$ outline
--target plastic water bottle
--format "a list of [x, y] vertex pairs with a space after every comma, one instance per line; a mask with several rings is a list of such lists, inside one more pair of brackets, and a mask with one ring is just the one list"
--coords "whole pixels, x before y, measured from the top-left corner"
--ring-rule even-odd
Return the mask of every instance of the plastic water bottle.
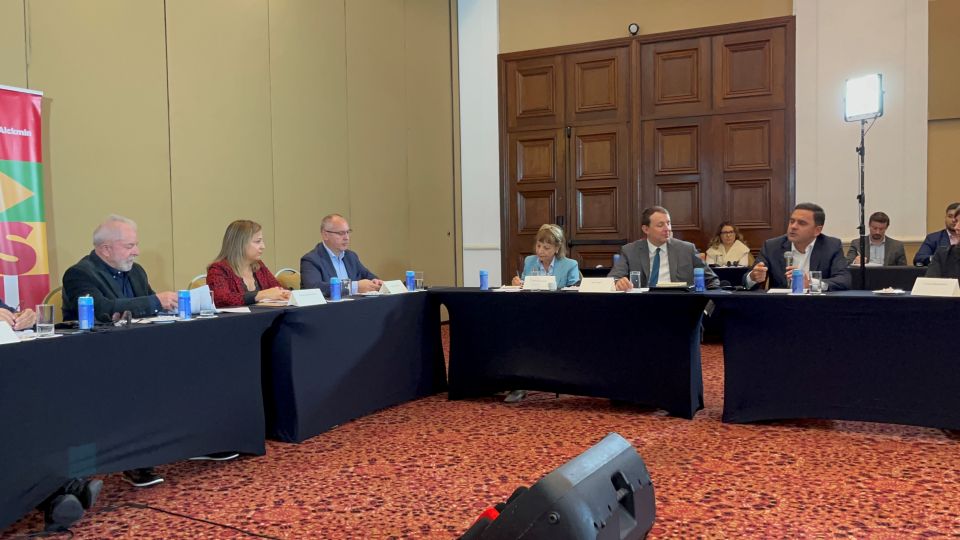
[[792, 287], [791, 289], [793, 294], [803, 294], [804, 290], [804, 284], [803, 273], [802, 269], [797, 268], [792, 271]]
[[330, 280], [330, 297], [332, 301], [337, 301], [341, 300], [341, 280], [337, 277], [332, 277]]
[[487, 270], [480, 270], [479, 272], [480, 286], [480, 290], [489, 290], [489, 278]]
[[92, 297], [88, 295], [78, 298], [78, 308], [79, 330], [92, 330], [95, 324], [94, 313], [94, 301]]
[[415, 278], [415, 271], [409, 270], [405, 272], [405, 277], [406, 287], [408, 291], [416, 291]]
[[704, 269], [699, 267], [694, 269], [694, 284], [696, 292], [705, 292], [705, 280]]
[[191, 305], [190, 290], [180, 290], [178, 293], [178, 315], [181, 320], [191, 320]]

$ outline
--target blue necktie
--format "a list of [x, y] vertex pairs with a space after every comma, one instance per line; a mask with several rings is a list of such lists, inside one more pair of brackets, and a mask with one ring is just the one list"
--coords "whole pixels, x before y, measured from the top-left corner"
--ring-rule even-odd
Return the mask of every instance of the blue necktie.
[[650, 276], [648, 282], [648, 287], [655, 287], [658, 283], [660, 268], [660, 258], [661, 248], [657, 248], [651, 265]]

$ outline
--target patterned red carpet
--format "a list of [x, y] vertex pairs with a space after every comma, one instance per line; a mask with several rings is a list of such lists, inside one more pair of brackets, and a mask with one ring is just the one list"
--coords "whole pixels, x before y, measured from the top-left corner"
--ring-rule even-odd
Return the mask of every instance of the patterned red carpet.
[[[110, 475], [97, 507], [74, 527], [75, 539], [154, 538], [239, 539], [256, 537], [224, 525], [269, 537], [294, 539], [385, 538], [452, 538], [461, 533], [487, 504], [505, 499], [518, 484], [530, 484], [615, 430], [634, 444], [650, 470], [656, 488], [657, 518], [650, 538], [866, 538], [886, 539], [960, 537], [960, 443], [938, 430], [870, 423], [811, 421], [758, 425], [727, 425], [720, 422], [722, 399], [722, 352], [719, 346], [703, 347], [706, 408], [691, 421], [666, 417], [662, 412], [612, 406], [607, 400], [536, 393], [517, 405], [505, 405], [495, 398], [448, 403], [445, 394], [396, 407], [342, 426], [300, 445], [269, 443], [267, 456], [224, 463], [184, 462], [158, 468], [168, 480], [157, 487], [137, 490]], [[7, 539], [41, 529], [42, 520], [36, 511], [4, 532]]]

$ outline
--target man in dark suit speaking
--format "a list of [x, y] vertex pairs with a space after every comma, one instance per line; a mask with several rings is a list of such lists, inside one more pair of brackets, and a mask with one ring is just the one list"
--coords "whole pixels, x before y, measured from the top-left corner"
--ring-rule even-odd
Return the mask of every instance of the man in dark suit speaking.
[[[825, 211], [819, 206], [812, 203], [801, 203], [796, 205], [789, 219], [787, 234], [767, 240], [764, 244], [754, 266], [744, 277], [745, 288], [752, 289], [763, 283], [769, 278], [771, 288], [791, 288], [792, 272], [796, 267], [803, 270], [805, 288], [809, 286], [809, 271], [822, 271], [823, 284], [827, 290], [848, 290], [851, 285], [851, 277], [842, 250], [842, 242], [838, 239], [821, 234], [825, 219]], [[786, 254], [792, 262], [787, 264]]]
[[323, 218], [321, 224], [322, 242], [302, 257], [300, 262], [301, 286], [306, 289], [319, 288], [326, 296], [330, 294], [330, 278], [335, 277], [352, 280], [358, 283], [357, 289], [360, 293], [378, 290], [382, 284], [381, 280], [361, 263], [356, 253], [347, 249], [350, 243], [351, 230], [347, 221], [340, 214], [330, 214]]
[[693, 284], [694, 268], [703, 268], [706, 288], [719, 288], [719, 280], [713, 271], [697, 255], [697, 248], [691, 243], [672, 238], [672, 230], [669, 212], [665, 208], [658, 206], [645, 208], [641, 215], [641, 228], [646, 238], [627, 244], [621, 248], [621, 256], [608, 275], [616, 279], [616, 290], [630, 290], [633, 286], [628, 276], [633, 271], [640, 271], [640, 287], [651, 287], [668, 282], [682, 282]]

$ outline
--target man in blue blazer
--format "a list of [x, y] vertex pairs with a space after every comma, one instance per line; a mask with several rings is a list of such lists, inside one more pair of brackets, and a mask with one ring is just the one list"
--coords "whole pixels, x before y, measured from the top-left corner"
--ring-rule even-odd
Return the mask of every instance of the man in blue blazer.
[[924, 266], [928, 265], [936, 252], [942, 248], [947, 248], [953, 245], [960, 244], [960, 201], [949, 204], [946, 210], [945, 221], [945, 228], [941, 230], [931, 233], [927, 236], [915, 255], [913, 262], [915, 266]]
[[301, 284], [302, 288], [319, 288], [326, 296], [330, 294], [329, 282], [332, 277], [352, 280], [358, 283], [358, 292], [378, 291], [383, 282], [361, 263], [356, 253], [347, 249], [350, 242], [351, 229], [344, 217], [338, 214], [330, 214], [323, 218], [321, 224], [322, 242], [301, 258], [300, 264]]
[[[809, 271], [821, 271], [826, 290], [848, 290], [851, 286], [851, 276], [842, 250], [843, 246], [841, 240], [821, 234], [825, 219], [825, 211], [819, 206], [812, 203], [801, 203], [796, 205], [790, 217], [787, 234], [767, 240], [764, 244], [754, 266], [749, 273], [744, 276], [744, 286], [749, 289], [755, 288], [769, 279], [771, 288], [791, 288], [791, 273], [794, 268], [803, 269], [805, 288], [809, 285]], [[792, 255], [792, 264], [787, 266], [784, 256], [786, 252]]]

